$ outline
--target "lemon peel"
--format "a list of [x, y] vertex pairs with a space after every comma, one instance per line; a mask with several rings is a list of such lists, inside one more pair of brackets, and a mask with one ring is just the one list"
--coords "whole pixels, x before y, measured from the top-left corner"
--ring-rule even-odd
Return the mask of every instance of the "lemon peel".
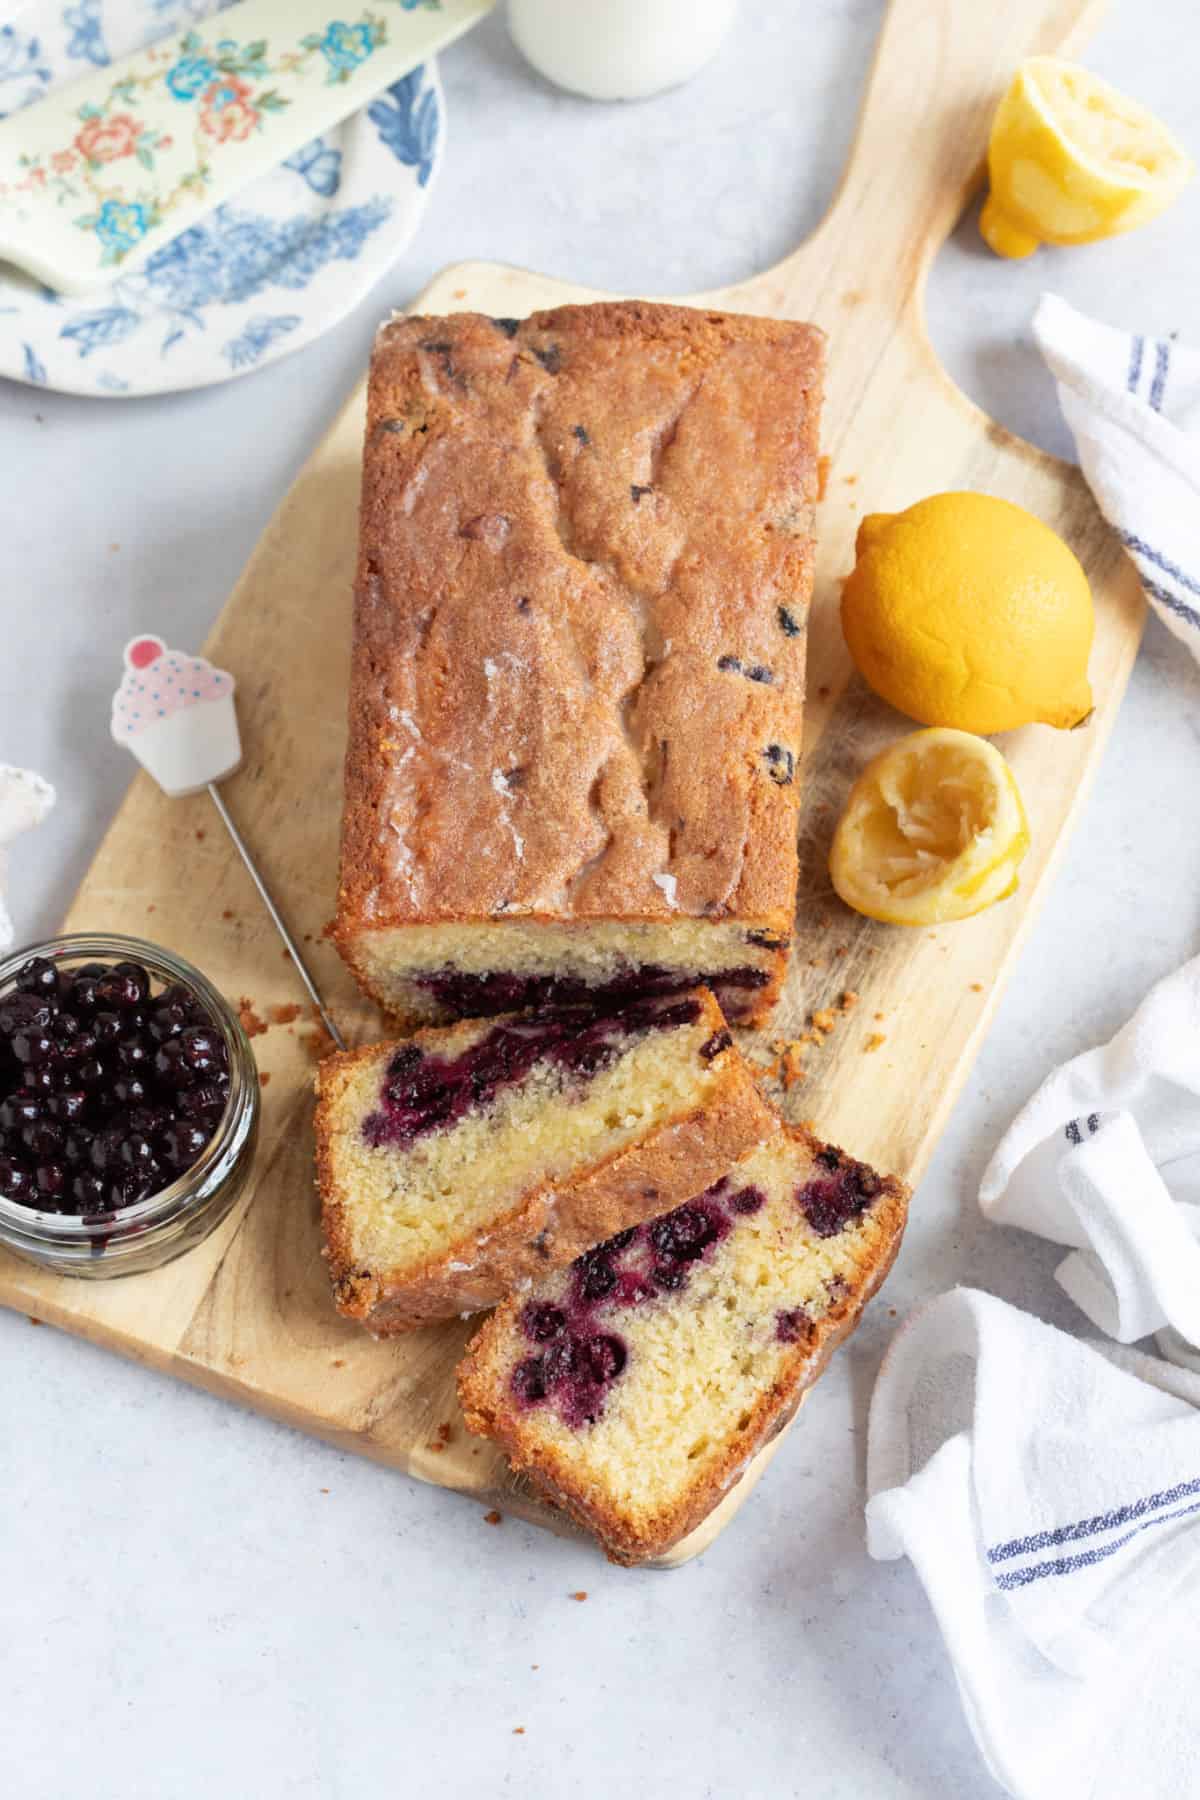
[[968, 917], [1011, 895], [1018, 886], [1018, 868], [1030, 844], [1026, 816], [1014, 775], [1000, 752], [982, 738], [954, 729], [935, 728], [912, 733], [885, 749], [868, 764], [853, 785], [833, 838], [828, 866], [836, 893], [855, 911], [884, 922], [913, 926], [937, 925]]

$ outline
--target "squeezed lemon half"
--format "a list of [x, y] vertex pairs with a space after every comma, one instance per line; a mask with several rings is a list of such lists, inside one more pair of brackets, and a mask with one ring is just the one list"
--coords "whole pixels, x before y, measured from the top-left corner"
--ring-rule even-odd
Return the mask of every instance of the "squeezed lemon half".
[[1081, 66], [1051, 57], [1033, 57], [1022, 64], [996, 112], [987, 153], [990, 191], [980, 219], [980, 231], [993, 251], [1008, 258], [1026, 257], [1043, 242], [1061, 245], [1087, 243], [1128, 231], [1164, 211], [1195, 173], [1192, 158], [1154, 115]]
[[914, 732], [885, 749], [868, 764], [853, 786], [835, 832], [829, 862], [833, 886], [843, 901], [860, 913], [885, 922], [915, 926], [935, 925], [965, 918], [1010, 895], [1018, 885], [1018, 867], [1030, 844], [1026, 815], [1012, 771], [999, 751], [984, 739], [958, 729], [937, 728]]

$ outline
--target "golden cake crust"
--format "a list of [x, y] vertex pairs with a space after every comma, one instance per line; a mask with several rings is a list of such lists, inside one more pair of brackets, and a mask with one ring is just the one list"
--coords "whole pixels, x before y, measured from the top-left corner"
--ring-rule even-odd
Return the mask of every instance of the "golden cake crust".
[[[811, 590], [823, 333], [810, 326], [635, 301], [541, 312], [519, 323], [470, 314], [395, 320], [378, 335], [369, 388], [336, 941], [362, 978], [355, 940], [378, 928], [441, 921], [737, 920], [787, 936], [793, 917], [805, 622]], [[782, 950], [756, 1010], [769, 1006], [786, 964]]]
[[[328, 1056], [318, 1069], [315, 1131], [317, 1184], [321, 1202], [323, 1246], [338, 1310], [380, 1337], [399, 1334], [433, 1322], [490, 1307], [617, 1232], [688, 1199], [718, 1177], [729, 1163], [772, 1134], [776, 1118], [758, 1091], [747, 1064], [731, 1043], [706, 1065], [717, 1078], [701, 1105], [665, 1119], [642, 1139], [570, 1176], [530, 1187], [507, 1213], [489, 1224], [485, 1243], [478, 1244], [476, 1230], [418, 1267], [399, 1272], [363, 1266], [356, 1248], [335, 1166], [334, 1135], [340, 1126], [341, 1104], [355, 1071], [376, 1059], [381, 1071], [398, 1045], [390, 1043]], [[724, 1032], [724, 1019], [713, 997], [701, 990], [702, 1022], [713, 1033]], [[437, 1029], [414, 1033], [412, 1043], [437, 1044]]]
[[[819, 1320], [809, 1322], [771, 1387], [756, 1400], [748, 1422], [720, 1460], [679, 1499], [637, 1528], [598, 1488], [587, 1489], [552, 1445], [544, 1441], [511, 1399], [503, 1368], [503, 1351], [522, 1301], [510, 1298], [487, 1319], [469, 1344], [458, 1369], [458, 1394], [468, 1430], [500, 1443], [515, 1471], [528, 1475], [549, 1500], [598, 1538], [608, 1559], [630, 1567], [665, 1555], [701, 1523], [742, 1476], [753, 1457], [791, 1422], [804, 1396], [824, 1370], [835, 1349], [853, 1332], [865, 1307], [886, 1278], [898, 1252], [907, 1217], [909, 1189], [895, 1177], [884, 1177], [870, 1208], [854, 1280]], [[803, 1127], [779, 1127], [814, 1156], [828, 1148]]]

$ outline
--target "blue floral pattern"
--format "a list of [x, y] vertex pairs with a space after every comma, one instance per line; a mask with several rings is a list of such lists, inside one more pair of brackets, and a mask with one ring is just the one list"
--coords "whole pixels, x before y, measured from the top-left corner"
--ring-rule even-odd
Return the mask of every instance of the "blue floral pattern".
[[301, 40], [306, 46], [319, 48], [329, 65], [328, 81], [345, 81], [351, 72], [369, 57], [376, 46], [378, 39], [370, 24], [360, 23], [352, 26], [340, 21], [331, 22], [322, 37], [306, 37]]
[[377, 129], [380, 139], [400, 162], [417, 170], [419, 186], [424, 187], [430, 179], [439, 132], [440, 117], [437, 92], [432, 88], [422, 90], [425, 68], [419, 67], [396, 82], [367, 108], [367, 116]]
[[101, 14], [101, 0], [77, 0], [77, 4], [64, 6], [62, 17], [63, 26], [68, 31], [67, 54], [73, 58], [86, 61], [96, 67], [106, 67], [110, 60], [103, 33]]
[[223, 352], [234, 369], [244, 369], [257, 363], [270, 346], [299, 326], [302, 321], [298, 314], [269, 316], [255, 316], [249, 320], [239, 335], [223, 345]]
[[328, 262], [356, 258], [365, 240], [387, 220], [389, 202], [378, 197], [364, 205], [322, 215], [316, 222], [302, 218], [281, 220], [241, 210], [230, 204], [218, 208], [207, 220], [183, 232], [149, 257], [140, 274], [128, 277], [117, 286], [146, 284], [149, 298], [182, 314], [195, 314], [211, 304], [235, 304], [256, 296], [269, 286], [302, 289]]
[[166, 82], [176, 99], [189, 102], [216, 80], [217, 71], [214, 64], [207, 57], [200, 55], [183, 55], [166, 74]]
[[41, 98], [51, 79], [51, 71], [44, 58], [40, 40], [35, 36], [25, 36], [10, 25], [0, 28], [0, 117], [4, 117]]
[[36, 385], [45, 385], [47, 381], [47, 375], [45, 367], [30, 344], [27, 342], [23, 344], [23, 354], [25, 373], [28, 381]]
[[150, 217], [142, 203], [105, 200], [91, 222], [105, 249], [105, 261], [114, 261], [134, 246], [145, 233], [150, 223]]

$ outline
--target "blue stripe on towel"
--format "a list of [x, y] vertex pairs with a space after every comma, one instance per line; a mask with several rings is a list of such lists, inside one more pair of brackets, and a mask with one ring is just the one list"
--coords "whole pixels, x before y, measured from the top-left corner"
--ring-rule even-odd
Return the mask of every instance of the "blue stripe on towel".
[[1139, 335], [1134, 338], [1132, 342], [1129, 369], [1127, 379], [1127, 391], [1135, 395], [1140, 379], [1144, 348], [1144, 338]]
[[1200, 1491], [1200, 1477], [1137, 1500], [1115, 1510], [1051, 1530], [1040, 1532], [996, 1546], [988, 1551], [988, 1560], [993, 1564], [1110, 1530]]
[[1117, 535], [1126, 548], [1153, 564], [1187, 590], [1200, 596], [1200, 582], [1186, 573], [1162, 554], [1155, 550], [1134, 534], [1118, 530]]
[[1066, 1575], [1085, 1567], [1093, 1566], [1119, 1551], [1141, 1532], [1150, 1527], [1173, 1521], [1200, 1511], [1200, 1502], [1194, 1502], [1171, 1513], [1145, 1520], [1124, 1536], [1105, 1546], [1008, 1573], [997, 1578], [997, 1587], [1006, 1590], [1017, 1589], [1050, 1576]]
[[1159, 341], [1156, 346], [1156, 362], [1149, 400], [1150, 407], [1156, 411], [1160, 411], [1169, 365], [1169, 345], [1163, 341]]
[[1180, 599], [1158, 583], [1153, 582], [1143, 575], [1142, 584], [1148, 594], [1191, 626], [1200, 630], [1200, 612]]

